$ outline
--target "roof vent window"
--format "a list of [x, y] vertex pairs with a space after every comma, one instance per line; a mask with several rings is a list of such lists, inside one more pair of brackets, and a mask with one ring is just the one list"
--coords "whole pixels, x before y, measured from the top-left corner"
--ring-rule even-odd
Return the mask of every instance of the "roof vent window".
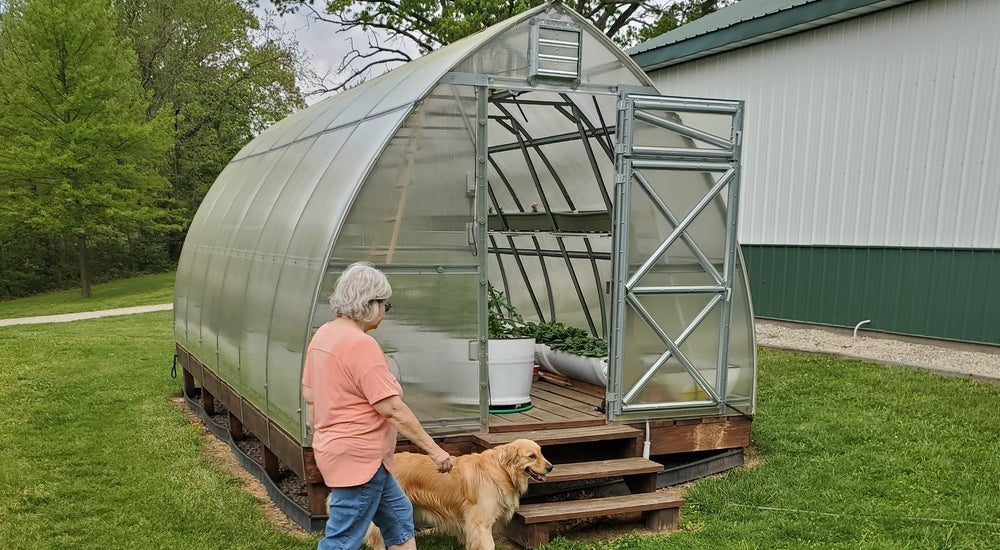
[[582, 32], [581, 28], [575, 24], [550, 20], [539, 20], [533, 22], [531, 27], [529, 79], [533, 84], [537, 79], [580, 82], [580, 67]]

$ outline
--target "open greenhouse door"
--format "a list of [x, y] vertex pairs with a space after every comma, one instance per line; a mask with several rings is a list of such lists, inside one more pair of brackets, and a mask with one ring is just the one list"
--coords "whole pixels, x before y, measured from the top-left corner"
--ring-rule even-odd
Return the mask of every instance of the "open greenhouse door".
[[730, 330], [734, 317], [734, 302], [738, 302], [738, 320], [744, 327], [750, 314], [745, 297], [745, 281], [740, 265], [736, 238], [740, 168], [741, 102], [666, 97], [625, 92], [619, 96], [616, 130], [614, 235], [613, 239], [609, 376], [607, 398], [609, 418], [646, 418], [726, 413], [732, 406], [733, 389], [737, 376], [748, 374], [730, 361]]

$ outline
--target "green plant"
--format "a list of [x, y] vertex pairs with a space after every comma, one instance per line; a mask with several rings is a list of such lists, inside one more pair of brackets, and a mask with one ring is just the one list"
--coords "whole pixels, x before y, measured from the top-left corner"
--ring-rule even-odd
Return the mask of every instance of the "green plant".
[[488, 283], [488, 335], [490, 339], [506, 339], [527, 337], [532, 335], [528, 329], [522, 316], [513, 305], [509, 303], [503, 292], [495, 288], [492, 283]]
[[539, 323], [526, 323], [526, 329], [535, 337], [536, 342], [548, 345], [553, 350], [589, 357], [604, 357], [608, 355], [608, 344], [606, 340], [591, 335], [586, 331], [578, 327], [566, 325], [560, 322], [550, 321]]

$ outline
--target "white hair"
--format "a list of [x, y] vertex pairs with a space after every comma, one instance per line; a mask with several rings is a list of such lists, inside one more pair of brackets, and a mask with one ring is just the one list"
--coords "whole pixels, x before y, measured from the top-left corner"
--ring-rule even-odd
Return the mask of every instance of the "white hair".
[[370, 262], [364, 261], [351, 264], [342, 273], [336, 282], [334, 290], [329, 300], [333, 314], [338, 317], [344, 317], [367, 323], [375, 320], [379, 313], [379, 307], [375, 300], [386, 300], [392, 296], [392, 289], [385, 275]]

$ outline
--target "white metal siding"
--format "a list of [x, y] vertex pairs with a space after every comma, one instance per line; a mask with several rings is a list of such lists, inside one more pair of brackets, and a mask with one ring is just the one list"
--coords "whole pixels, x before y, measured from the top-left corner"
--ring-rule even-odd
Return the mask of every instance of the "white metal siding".
[[739, 237], [744, 244], [772, 244], [1000, 248], [1000, 31], [1000, 0], [925, 0], [779, 39], [650, 73], [662, 94], [746, 100], [743, 183]]

